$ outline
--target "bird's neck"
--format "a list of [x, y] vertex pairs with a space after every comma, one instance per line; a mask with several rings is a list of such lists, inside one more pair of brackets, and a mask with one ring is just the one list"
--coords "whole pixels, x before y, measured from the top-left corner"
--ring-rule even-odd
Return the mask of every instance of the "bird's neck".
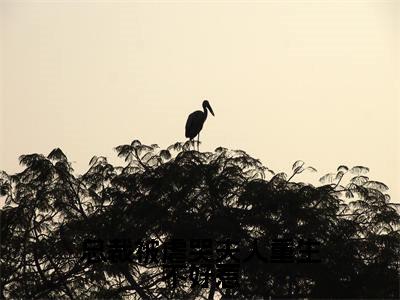
[[203, 107], [204, 113], [204, 119], [208, 118], [207, 117], [208, 111], [206, 107]]

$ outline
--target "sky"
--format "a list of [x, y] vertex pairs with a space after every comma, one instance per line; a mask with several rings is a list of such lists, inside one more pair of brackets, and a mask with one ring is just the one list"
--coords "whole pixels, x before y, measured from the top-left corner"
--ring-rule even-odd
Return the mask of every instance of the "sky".
[[84, 173], [92, 155], [105, 155], [113, 162], [120, 163], [113, 148], [136, 139], [148, 144], [156, 143], [163, 147], [185, 140], [184, 129], [187, 115], [201, 108], [202, 101], [208, 98], [216, 117], [209, 116], [201, 134], [201, 151], [211, 151], [220, 146], [233, 149], [242, 149], [276, 172], [290, 172], [293, 162], [300, 159], [317, 169], [318, 173], [300, 175], [295, 179], [315, 182], [327, 172], [335, 172], [339, 165], [362, 165], [370, 168], [370, 178], [388, 184], [393, 201], [400, 202], [400, 23], [400, 1], [326, 0], [322, 1], [80, 1], [15, 1], [2, 0], [0, 6], [0, 168], [11, 174], [21, 170], [17, 160], [20, 154], [47, 153], [59, 146], [72, 162], [77, 174]]

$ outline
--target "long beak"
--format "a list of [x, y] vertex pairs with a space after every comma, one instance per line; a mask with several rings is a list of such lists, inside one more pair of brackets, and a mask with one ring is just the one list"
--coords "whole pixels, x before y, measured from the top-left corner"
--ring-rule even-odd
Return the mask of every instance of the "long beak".
[[207, 105], [207, 107], [212, 115], [215, 116], [215, 115], [210, 105]]

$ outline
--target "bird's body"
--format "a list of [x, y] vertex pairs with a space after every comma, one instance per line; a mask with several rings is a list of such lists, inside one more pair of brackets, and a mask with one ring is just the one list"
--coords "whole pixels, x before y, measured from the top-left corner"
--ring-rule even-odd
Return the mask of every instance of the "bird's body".
[[203, 127], [203, 125], [207, 117], [207, 112], [205, 115], [202, 110], [201, 112], [200, 110], [192, 113], [188, 116], [187, 122], [185, 128], [185, 136], [190, 139], [194, 138], [199, 134]]
[[188, 117], [185, 128], [185, 136], [191, 140], [195, 138], [195, 137], [199, 135], [204, 123], [207, 118], [207, 111], [210, 110], [210, 112], [214, 117], [214, 113], [208, 101], [206, 100], [204, 101], [203, 102], [203, 111], [198, 110], [190, 114]]

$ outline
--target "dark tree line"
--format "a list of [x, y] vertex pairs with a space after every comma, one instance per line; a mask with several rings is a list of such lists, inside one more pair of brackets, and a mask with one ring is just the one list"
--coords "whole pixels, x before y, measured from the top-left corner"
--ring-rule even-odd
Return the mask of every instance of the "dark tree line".
[[[340, 166], [337, 171], [321, 177], [321, 187], [294, 181], [294, 176], [304, 171], [316, 171], [299, 160], [293, 166], [293, 174], [275, 173], [244, 152], [218, 148], [213, 152], [190, 151], [187, 144], [177, 143], [162, 151], [155, 145], [144, 145], [136, 140], [130, 144], [116, 147], [117, 155], [125, 160], [124, 166], [112, 166], [105, 157], [93, 157], [87, 172], [79, 176], [74, 175], [70, 162], [60, 149], [54, 149], [47, 157], [39, 154], [22, 155], [19, 159], [25, 170], [13, 175], [0, 172], [0, 193], [7, 203], [1, 210], [1, 294], [3, 298], [113, 298], [152, 299], [163, 298], [194, 299], [275, 297], [342, 298], [399, 298], [400, 217], [398, 208], [386, 193], [387, 185], [367, 178], [368, 168]], [[163, 245], [173, 239], [204, 239], [237, 241], [241, 250], [239, 257], [248, 256], [256, 240], [258, 249], [266, 257], [271, 253], [270, 244], [272, 239], [311, 239], [318, 244], [319, 263], [265, 262], [255, 258], [241, 262], [237, 286], [223, 287], [211, 271], [208, 287], [195, 286], [190, 276], [182, 277], [171, 287], [168, 267], [160, 261], [110, 261], [105, 259], [93, 264], [82, 258], [83, 246], [88, 241], [109, 241], [114, 239], [137, 241], [157, 241], [161, 252]], [[227, 256], [222, 263], [230, 263], [232, 258]], [[185, 265], [182, 271], [190, 271], [190, 266]]]

